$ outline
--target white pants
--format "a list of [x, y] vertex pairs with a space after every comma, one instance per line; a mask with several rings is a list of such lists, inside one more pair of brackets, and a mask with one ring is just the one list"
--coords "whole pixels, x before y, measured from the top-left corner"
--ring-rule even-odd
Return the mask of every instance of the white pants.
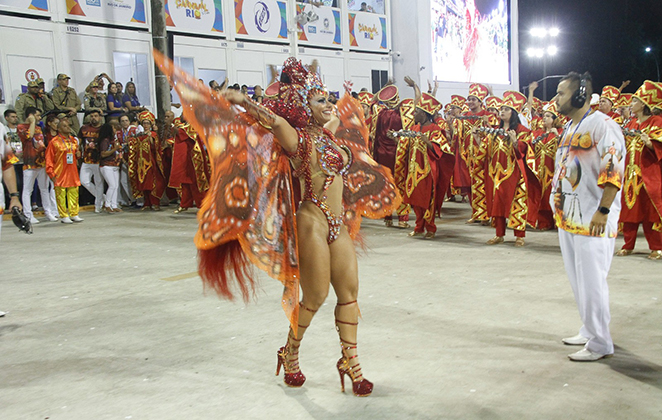
[[[104, 184], [100, 172], [98, 164], [89, 164], [83, 163], [80, 170], [80, 182], [95, 198], [95, 209], [99, 212], [103, 206], [103, 196]], [[95, 181], [91, 181], [93, 177]]]
[[572, 234], [559, 228], [559, 236], [560, 246], [566, 270], [575, 298], [583, 325], [578, 333], [589, 340], [585, 347], [590, 351], [601, 354], [611, 354], [615, 351], [609, 329], [610, 316], [609, 301], [609, 292], [607, 278], [614, 252], [615, 238], [605, 238]]
[[106, 197], [105, 206], [114, 209], [118, 208], [118, 193], [120, 177], [120, 168], [117, 166], [104, 166], [100, 168], [101, 174], [105, 180], [108, 185], [108, 188], [106, 192]]
[[123, 162], [120, 167], [120, 189], [118, 194], [119, 202], [124, 205], [128, 205], [132, 203], [134, 199], [130, 186], [129, 180], [128, 169], [126, 165]]
[[[30, 219], [34, 217], [32, 211], [32, 203], [31, 198], [34, 187], [35, 180], [37, 181], [40, 192], [43, 207], [45, 215], [51, 215], [57, 217], [58, 213], [55, 198], [54, 186], [46, 173], [45, 168], [40, 168], [36, 169], [25, 169], [23, 172], [23, 182], [22, 201], [24, 214]], [[49, 186], [51, 187], [49, 192]]]

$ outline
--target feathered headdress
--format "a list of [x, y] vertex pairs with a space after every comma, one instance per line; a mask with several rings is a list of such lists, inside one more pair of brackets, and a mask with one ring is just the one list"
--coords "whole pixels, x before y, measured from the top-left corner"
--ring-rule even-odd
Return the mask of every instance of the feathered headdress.
[[298, 60], [291, 56], [285, 61], [282, 72], [278, 95], [277, 98], [265, 101], [264, 105], [268, 107], [275, 113], [284, 118], [294, 127], [305, 127], [309, 122], [312, 114], [308, 102], [310, 98], [316, 94], [326, 94], [326, 89], [316, 71], [316, 62], [308, 69]]

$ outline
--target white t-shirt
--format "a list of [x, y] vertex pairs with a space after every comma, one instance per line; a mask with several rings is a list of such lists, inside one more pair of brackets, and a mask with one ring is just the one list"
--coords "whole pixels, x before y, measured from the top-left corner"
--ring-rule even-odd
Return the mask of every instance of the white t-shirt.
[[0, 124], [0, 209], [4, 209], [5, 205], [4, 187], [2, 183], [3, 177], [3, 173], [2, 169], [5, 165], [5, 161], [12, 153], [12, 152], [9, 146], [5, 141], [7, 135], [7, 131], [6, 127], [2, 124]]
[[[585, 117], [577, 127], [570, 128], [570, 122], [565, 128], [557, 150], [555, 172], [550, 200], [557, 226], [571, 233], [589, 236], [589, 225], [594, 214], [597, 210], [602, 197], [604, 185], [609, 182], [620, 189], [622, 187], [626, 152], [625, 143], [620, 126], [608, 116], [597, 111]], [[621, 194], [619, 190], [611, 206], [605, 233], [606, 237], [616, 237], [618, 220], [621, 207]]]

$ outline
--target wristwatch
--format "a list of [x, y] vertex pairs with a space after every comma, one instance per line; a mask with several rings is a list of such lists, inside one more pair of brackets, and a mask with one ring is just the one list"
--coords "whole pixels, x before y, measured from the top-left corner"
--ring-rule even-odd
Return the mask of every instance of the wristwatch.
[[605, 215], [609, 214], [610, 210], [608, 207], [600, 206], [598, 209], [599, 212]]
[[10, 197], [18, 197], [21, 195], [17, 192], [12, 192], [14, 193], [10, 193]]

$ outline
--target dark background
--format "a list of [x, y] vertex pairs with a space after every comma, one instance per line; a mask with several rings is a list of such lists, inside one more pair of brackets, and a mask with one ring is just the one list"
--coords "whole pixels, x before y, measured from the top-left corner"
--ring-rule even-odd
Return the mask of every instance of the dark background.
[[[620, 86], [622, 81], [631, 79], [631, 84], [622, 91], [632, 93], [647, 79], [657, 80], [656, 66], [652, 55], [656, 54], [658, 63], [662, 64], [662, 0], [623, 0], [619, 1], [577, 0], [519, 0], [519, 32], [520, 82], [521, 90], [531, 82], [543, 78], [542, 59], [528, 57], [526, 50], [539, 44], [530, 34], [530, 28], [541, 26], [546, 27], [557, 26], [561, 32], [553, 43], [559, 48], [557, 55], [547, 59], [547, 75], [565, 74], [571, 71], [589, 71], [593, 77], [594, 87], [598, 94], [604, 85]], [[554, 94], [559, 79], [548, 80], [547, 98], [543, 98], [542, 85], [535, 91], [538, 98], [549, 100]], [[650, 54], [643, 51], [647, 45], [653, 49]]]

